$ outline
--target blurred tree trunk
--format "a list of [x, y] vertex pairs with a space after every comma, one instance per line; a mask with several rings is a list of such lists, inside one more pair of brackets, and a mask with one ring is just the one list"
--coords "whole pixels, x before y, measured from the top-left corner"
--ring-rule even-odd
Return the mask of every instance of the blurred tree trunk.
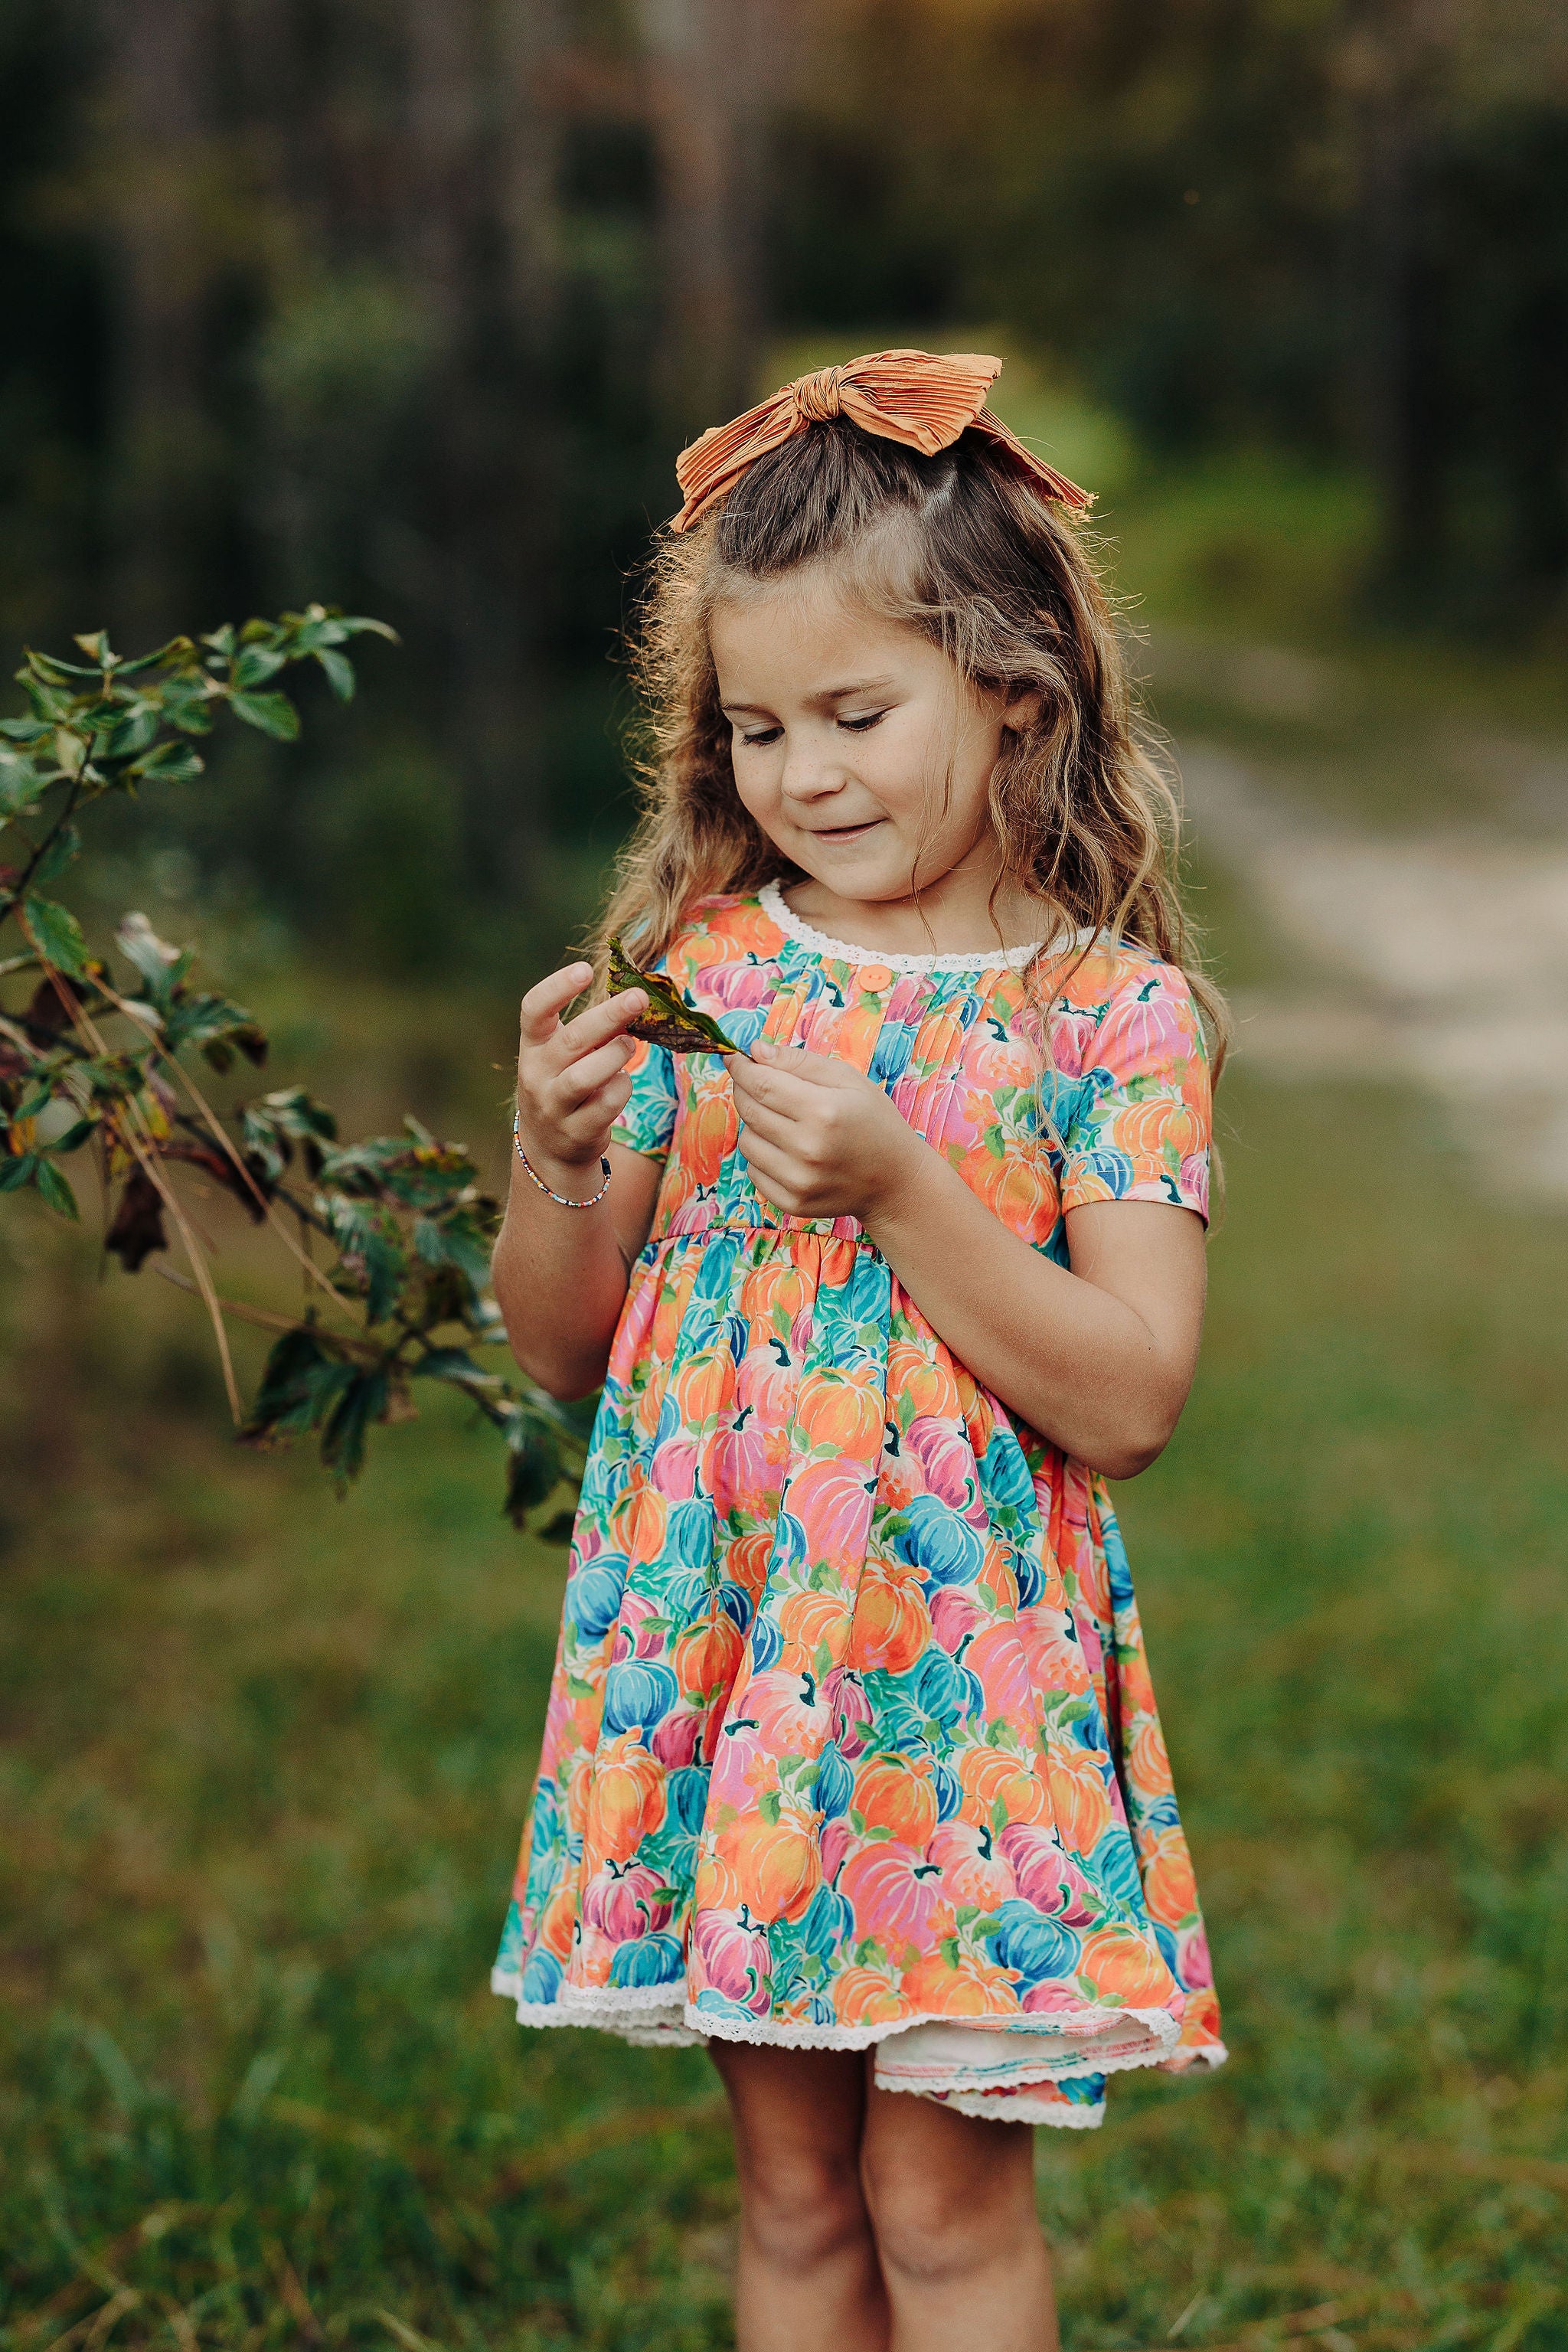
[[1364, 0], [1354, 15], [1360, 150], [1357, 265], [1361, 292], [1356, 373], [1366, 447], [1382, 496], [1383, 569], [1391, 583], [1413, 587], [1434, 577], [1445, 545], [1447, 478], [1441, 337], [1436, 315], [1430, 195], [1430, 98], [1436, 39], [1433, 0]]
[[103, 10], [113, 163], [111, 229], [116, 354], [116, 477], [121, 490], [115, 604], [118, 625], [136, 639], [153, 638], [188, 622], [190, 600], [202, 583], [202, 520], [210, 436], [203, 399], [203, 345], [205, 270], [201, 205], [210, 152], [212, 110], [209, 0], [105, 0]]
[[468, 860], [474, 881], [526, 901], [537, 895], [544, 839], [540, 674], [551, 533], [545, 370], [553, 271], [554, 148], [545, 84], [557, 39], [552, 0], [405, 0], [411, 163], [407, 189], [406, 244], [440, 354], [432, 392], [432, 538], [450, 621], [454, 705], [449, 724], [464, 769]]
[[724, 420], [752, 398], [767, 308], [760, 236], [767, 114], [783, 79], [787, 0], [637, 0], [637, 19], [647, 65], [650, 120], [657, 153], [666, 331], [658, 393], [683, 436]]

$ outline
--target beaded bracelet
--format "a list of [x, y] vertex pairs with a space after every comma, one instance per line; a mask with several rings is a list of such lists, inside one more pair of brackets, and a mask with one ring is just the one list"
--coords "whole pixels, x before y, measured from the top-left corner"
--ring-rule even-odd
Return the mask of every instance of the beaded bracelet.
[[598, 1192], [588, 1199], [579, 1200], [562, 1195], [544, 1183], [532, 1168], [524, 1152], [521, 1142], [520, 1112], [514, 1116], [513, 1139], [517, 1156], [531, 1182], [551, 1200], [564, 1208], [577, 1210], [591, 1208], [604, 1199], [608, 1192], [611, 1177], [611, 1164], [607, 1157], [600, 1157], [604, 1181]]

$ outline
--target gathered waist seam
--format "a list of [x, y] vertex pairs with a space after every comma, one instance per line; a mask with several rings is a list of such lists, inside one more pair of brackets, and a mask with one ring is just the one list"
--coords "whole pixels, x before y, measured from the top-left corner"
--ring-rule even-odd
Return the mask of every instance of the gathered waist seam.
[[858, 1227], [851, 1234], [836, 1231], [837, 1221], [825, 1220], [808, 1223], [777, 1224], [754, 1221], [747, 1223], [722, 1221], [653, 1237], [644, 1245], [644, 1255], [681, 1242], [701, 1243], [722, 1234], [748, 1237], [763, 1234], [851, 1242], [857, 1246], [876, 1253], [877, 1245]]

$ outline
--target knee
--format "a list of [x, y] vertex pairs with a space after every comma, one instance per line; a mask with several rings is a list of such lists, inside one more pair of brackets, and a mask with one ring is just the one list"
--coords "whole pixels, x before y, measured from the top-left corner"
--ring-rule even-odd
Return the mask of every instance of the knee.
[[1011, 2265], [1041, 2242], [1033, 2200], [1012, 2192], [1012, 2184], [984, 2184], [944, 2167], [919, 2167], [885, 2156], [864, 2166], [863, 2192], [881, 2264], [889, 2275], [918, 2285], [952, 2283], [1003, 2264]]
[[760, 2152], [749, 2160], [743, 2151], [740, 2161], [743, 2226], [757, 2253], [771, 2265], [802, 2271], [830, 2260], [868, 2235], [868, 2223], [858, 2170], [852, 2158], [793, 2151], [787, 2154]]

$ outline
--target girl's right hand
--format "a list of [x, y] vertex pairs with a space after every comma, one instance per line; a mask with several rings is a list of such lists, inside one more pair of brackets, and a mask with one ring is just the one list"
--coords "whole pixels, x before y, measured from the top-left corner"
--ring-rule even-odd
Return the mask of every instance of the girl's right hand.
[[520, 1139], [531, 1167], [548, 1182], [552, 1171], [564, 1174], [595, 1164], [606, 1150], [614, 1120], [631, 1095], [631, 1081], [621, 1074], [635, 1045], [625, 1033], [647, 1009], [647, 993], [635, 989], [619, 993], [563, 1022], [559, 1015], [592, 980], [592, 966], [581, 961], [553, 972], [530, 991], [521, 1000], [517, 1096]]

